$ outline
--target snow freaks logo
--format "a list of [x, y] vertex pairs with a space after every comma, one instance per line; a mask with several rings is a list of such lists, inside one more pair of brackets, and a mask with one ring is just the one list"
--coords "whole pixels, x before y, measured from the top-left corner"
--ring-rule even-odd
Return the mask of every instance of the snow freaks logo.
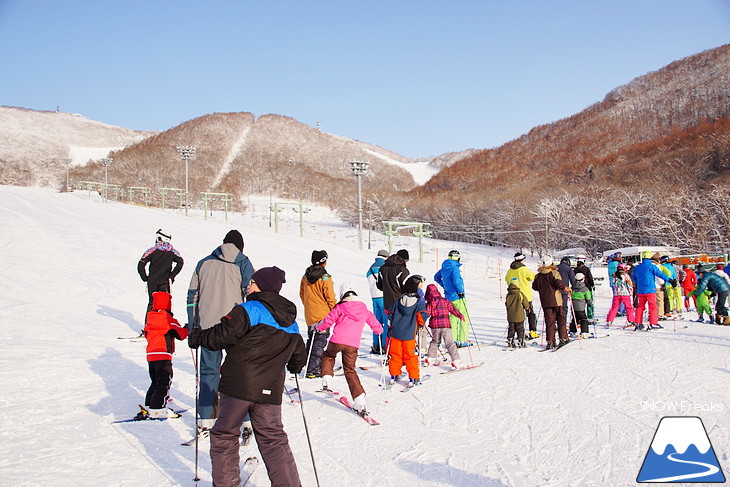
[[725, 477], [719, 464], [715, 453], [700, 417], [664, 417], [660, 421], [637, 478], [638, 483], [682, 482], [697, 483], [725, 483]]

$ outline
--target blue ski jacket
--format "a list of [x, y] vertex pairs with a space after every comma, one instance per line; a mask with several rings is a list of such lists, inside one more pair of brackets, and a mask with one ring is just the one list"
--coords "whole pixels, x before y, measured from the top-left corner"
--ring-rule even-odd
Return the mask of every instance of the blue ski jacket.
[[636, 284], [637, 294], [649, 294], [656, 293], [656, 284], [655, 277], [659, 277], [666, 282], [670, 280], [670, 277], [665, 274], [648, 258], [644, 258], [640, 264], [634, 268], [632, 277]]
[[442, 264], [441, 268], [434, 276], [434, 281], [444, 289], [446, 298], [450, 301], [455, 301], [459, 299], [458, 293], [464, 293], [464, 282], [459, 267], [462, 265], [459, 261], [451, 259], [446, 259]]

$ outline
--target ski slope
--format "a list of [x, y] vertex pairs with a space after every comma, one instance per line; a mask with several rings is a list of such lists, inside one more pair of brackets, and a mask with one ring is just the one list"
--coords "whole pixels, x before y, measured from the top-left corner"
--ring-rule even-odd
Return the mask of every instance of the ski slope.
[[[368, 394], [369, 410], [380, 425], [371, 427], [332, 398], [314, 394], [321, 381], [300, 379], [304, 401], [301, 406], [284, 397], [283, 418], [304, 487], [317, 485], [301, 416], [304, 407], [321, 486], [633, 486], [661, 416], [700, 415], [726, 473], [730, 448], [730, 327], [685, 322], [667, 323], [664, 330], [639, 333], [609, 330], [610, 338], [575, 342], [556, 353], [537, 353], [538, 347], [507, 353], [501, 349], [506, 328], [503, 277], [514, 250], [427, 240], [422, 264], [418, 262], [418, 240], [400, 236], [396, 248], [409, 248], [411, 272], [424, 274], [430, 280], [451, 247], [461, 250], [473, 329], [480, 346], [460, 350], [463, 361], [486, 364], [473, 370], [441, 375], [435, 367], [422, 370], [432, 377], [409, 393], [379, 388], [381, 373], [376, 358], [359, 358], [360, 365], [376, 367], [358, 373]], [[149, 384], [143, 341], [116, 339], [136, 335], [142, 327], [147, 295], [135, 267], [159, 227], [169, 231], [186, 264], [172, 288], [174, 315], [185, 322], [185, 291], [196, 262], [217, 247], [228, 230], [238, 228], [245, 237], [245, 251], [256, 268], [277, 265], [288, 273], [282, 294], [299, 305], [298, 283], [314, 249], [326, 249], [335, 286], [348, 280], [356, 284], [369, 305], [365, 273], [384, 240], [378, 235], [372, 249], [358, 252], [353, 230], [334, 223], [330, 229], [316, 223], [316, 212], [308, 214], [304, 238], [296, 226], [278, 234], [266, 225], [266, 215], [223, 215], [185, 217], [174, 212], [103, 201], [86, 192], [56, 193], [47, 189], [0, 186], [0, 289], [0, 348], [0, 484], [4, 486], [192, 486], [195, 473], [195, 449], [179, 445], [190, 438], [195, 424], [192, 410], [174, 421], [110, 424], [135, 414]], [[174, 359], [173, 407], [195, 408], [195, 375], [191, 351], [182, 342]], [[211, 485], [208, 443], [202, 442], [199, 461], [200, 486]], [[605, 285], [598, 289], [598, 316], [605, 317], [611, 293]], [[249, 486], [270, 486], [263, 464], [255, 471]], [[257, 452], [254, 442], [241, 450], [242, 459]], [[363, 334], [361, 352], [370, 350], [370, 331]], [[348, 393], [344, 377], [336, 377], [338, 390]], [[528, 257], [528, 267], [536, 268], [536, 260]], [[605, 277], [605, 267], [594, 272]]]

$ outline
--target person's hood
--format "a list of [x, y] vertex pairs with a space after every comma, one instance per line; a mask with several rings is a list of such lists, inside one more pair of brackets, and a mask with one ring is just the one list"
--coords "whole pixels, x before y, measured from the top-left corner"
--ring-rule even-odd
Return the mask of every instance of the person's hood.
[[407, 261], [397, 254], [394, 254], [390, 256], [384, 261], [383, 266], [406, 265]]
[[354, 299], [352, 300], [347, 300], [342, 302], [337, 305], [346, 316], [355, 321], [363, 322], [366, 318], [369, 311], [367, 307], [364, 302]]
[[517, 259], [510, 264], [510, 268], [514, 270], [521, 268], [519, 267], [524, 267], [524, 264], [522, 260], [517, 261]]
[[459, 261], [451, 259], [446, 259], [442, 264], [442, 269], [452, 269], [460, 267], [462, 265]]
[[557, 267], [553, 264], [554, 265], [546, 266], [539, 266], [538, 269], [538, 273], [545, 274], [549, 273], [553, 271], [557, 271]]
[[296, 323], [297, 309], [295, 304], [282, 296], [276, 293], [268, 291], [253, 292], [247, 296], [247, 301], [258, 301], [264, 305], [279, 325], [285, 328], [292, 326]]
[[316, 265], [312, 265], [308, 267], [305, 271], [305, 276], [309, 283], [312, 284], [323, 277], [327, 273], [324, 266], [318, 264]]
[[518, 285], [511, 283], [508, 286], [508, 294], [518, 294], [520, 293], [520, 289]]
[[171, 310], [171, 295], [167, 292], [161, 291], [157, 291], [152, 294], [152, 310], [164, 310], [170, 312]]
[[216, 248], [211, 254], [218, 259], [223, 261], [233, 263], [240, 259], [238, 258], [243, 255], [237, 247], [232, 243], [225, 243]]
[[425, 296], [425, 297], [427, 301], [434, 298], [438, 298], [442, 297], [442, 296], [438, 288], [435, 284], [428, 284], [426, 289]]

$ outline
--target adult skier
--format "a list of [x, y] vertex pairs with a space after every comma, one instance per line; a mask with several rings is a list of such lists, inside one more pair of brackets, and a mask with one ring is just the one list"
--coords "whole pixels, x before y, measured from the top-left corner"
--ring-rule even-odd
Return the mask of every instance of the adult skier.
[[642, 262], [638, 265], [634, 267], [632, 277], [636, 285], [638, 301], [635, 316], [636, 329], [640, 330], [644, 328], [642, 324], [644, 310], [648, 305], [649, 315], [649, 323], [647, 329], [659, 328], [658, 319], [657, 294], [656, 279], [666, 282], [670, 280], [669, 276], [660, 270], [658, 265], [655, 265], [653, 261], [659, 262], [660, 258], [658, 252], [652, 255], [652, 251], [645, 251], [642, 255]]
[[[171, 243], [171, 235], [165, 233], [162, 229], [158, 229], [154, 246], [145, 251], [139, 261], [137, 266], [137, 270], [142, 280], [147, 283], [148, 293], [149, 297], [147, 310], [148, 312], [152, 309], [153, 293], [157, 291], [162, 291], [170, 293], [170, 285], [182, 269], [184, 264], [183, 259], [178, 251], [174, 249]], [[149, 265], [149, 273], [145, 270], [148, 263]]]
[[371, 265], [366, 273], [371, 295], [373, 312], [378, 321], [383, 325], [383, 332], [379, 335], [373, 332], [373, 340], [371, 350], [371, 354], [385, 354], [387, 337], [387, 327], [388, 321], [383, 302], [383, 291], [377, 287], [377, 280], [380, 268], [385, 262], [389, 255], [387, 250], [382, 249], [378, 251], [375, 261]]
[[730, 325], [730, 319], [726, 305], [726, 301], [730, 293], [730, 285], [720, 276], [711, 271], [704, 269], [698, 271], [699, 277], [699, 281], [694, 295], [698, 295], [707, 289], [716, 294], [717, 298], [715, 306], [716, 315], [715, 320], [716, 324]]
[[449, 300], [465, 319], [461, 319], [457, 316], [452, 314], [450, 318], [454, 342], [460, 347], [469, 346], [468, 338], [469, 316], [465, 301], [464, 283], [461, 273], [460, 252], [457, 250], [451, 250], [448, 255], [447, 259], [444, 260], [440, 269], [434, 276], [434, 281], [444, 289], [445, 294], [445, 298]]
[[517, 282], [521, 292], [525, 295], [529, 303], [529, 308], [524, 309], [527, 317], [529, 330], [525, 337], [529, 340], [538, 337], [537, 329], [536, 316], [533, 305], [532, 281], [535, 279], [536, 273], [527, 268], [524, 264], [525, 255], [521, 252], [514, 253], [514, 259], [505, 277], [508, 286], [516, 276]]
[[380, 268], [377, 278], [377, 288], [383, 291], [383, 305], [387, 314], [394, 303], [404, 294], [403, 286], [410, 273], [406, 265], [409, 259], [409, 252], [405, 249], [401, 249], [387, 258]]

